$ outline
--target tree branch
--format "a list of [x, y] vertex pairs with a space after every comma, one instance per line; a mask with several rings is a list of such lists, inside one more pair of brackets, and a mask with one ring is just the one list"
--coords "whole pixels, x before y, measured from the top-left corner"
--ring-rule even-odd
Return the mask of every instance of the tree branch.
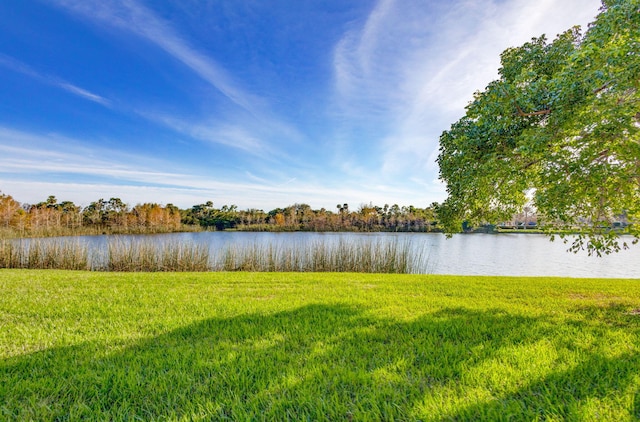
[[546, 115], [551, 113], [551, 109], [547, 109], [531, 112], [526, 113], [516, 104], [517, 111], [517, 115], [521, 117], [528, 117], [542, 115]]
[[537, 159], [532, 161], [531, 161], [520, 168], [521, 172], [523, 170], [525, 170], [534, 165], [542, 161], [542, 159]]
[[592, 91], [593, 94], [597, 94], [602, 91], [608, 88], [613, 82], [614, 81], [608, 81], [598, 88]]

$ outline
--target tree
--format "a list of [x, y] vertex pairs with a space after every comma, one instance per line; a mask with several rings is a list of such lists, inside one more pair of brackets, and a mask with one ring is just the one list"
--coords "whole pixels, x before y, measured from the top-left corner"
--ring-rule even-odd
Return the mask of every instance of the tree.
[[59, 204], [59, 210], [62, 214], [63, 223], [65, 227], [72, 229], [81, 227], [82, 223], [82, 216], [80, 212], [80, 207], [76, 205], [71, 201], [64, 201]]
[[[463, 221], [473, 224], [491, 223], [506, 220], [529, 205], [549, 230], [570, 229], [580, 232], [570, 249], [574, 251], [586, 248], [590, 254], [610, 253], [628, 245], [619, 239], [621, 232], [633, 235], [635, 244], [640, 236], [640, 63], [640, 0], [604, 0], [600, 12], [583, 37], [578, 27], [570, 29], [549, 44], [544, 36], [502, 53], [498, 79], [490, 83], [483, 92], [477, 92], [462, 118], [440, 136], [440, 178], [447, 183], [448, 198], [438, 208], [438, 217], [448, 234], [459, 230]], [[611, 230], [613, 224], [620, 215], [626, 215], [631, 224], [620, 230]]]
[[88, 206], [84, 208], [82, 212], [83, 220], [84, 224], [91, 226], [102, 226], [106, 221], [107, 209], [107, 202], [101, 198], [97, 201], [91, 202]]
[[106, 220], [107, 224], [112, 228], [118, 228], [122, 229], [126, 228], [127, 222], [127, 215], [129, 208], [127, 204], [123, 202], [120, 198], [111, 198], [105, 203]]
[[4, 194], [0, 191], [0, 227], [9, 228], [18, 215], [18, 211], [21, 209], [19, 203], [14, 200], [12, 196]]

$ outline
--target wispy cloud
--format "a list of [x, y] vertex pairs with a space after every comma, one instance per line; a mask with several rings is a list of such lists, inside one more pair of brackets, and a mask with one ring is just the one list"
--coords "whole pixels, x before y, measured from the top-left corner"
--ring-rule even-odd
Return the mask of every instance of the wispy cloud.
[[337, 108], [353, 118], [347, 125], [360, 121], [379, 128], [376, 139], [369, 139], [384, 155], [382, 172], [427, 171], [433, 174], [437, 170], [434, 161], [437, 151], [439, 134], [464, 113], [464, 107], [471, 98], [474, 91], [480, 90], [497, 75], [500, 53], [507, 47], [521, 44], [532, 37], [547, 33], [550, 38], [576, 24], [586, 25], [597, 14], [599, 0], [569, 0], [561, 4], [552, 0], [534, 2], [519, 0], [505, 3], [489, 0], [444, 3], [432, 2], [428, 5], [421, 1], [380, 0], [363, 25], [352, 29], [336, 44], [333, 59]]
[[186, 135], [194, 139], [211, 144], [217, 144], [242, 151], [254, 155], [263, 155], [269, 152], [266, 143], [253, 131], [249, 130], [240, 123], [235, 124], [229, 121], [224, 121], [216, 119], [212, 119], [205, 121], [188, 121], [169, 114], [139, 110], [135, 112], [146, 119], [163, 125], [175, 131]]
[[[140, 106], [135, 112], [144, 117], [199, 140], [240, 149], [255, 154], [264, 153], [267, 149], [275, 153], [275, 148], [269, 145], [271, 138], [285, 139], [289, 142], [299, 142], [304, 136], [296, 127], [279, 116], [273, 114], [268, 100], [245, 89], [240, 81], [235, 78], [217, 61], [201, 52], [182, 37], [169, 22], [160, 18], [151, 10], [135, 0], [58, 0], [55, 4], [88, 21], [130, 32], [150, 42], [190, 69], [203, 80], [224, 95], [229, 101], [237, 106], [236, 110], [225, 107], [225, 121], [221, 120], [220, 116], [186, 119], [182, 119], [163, 113], [148, 110], [140, 111]], [[157, 109], [157, 104], [149, 107]]]
[[103, 97], [86, 90], [77, 86], [61, 81], [58, 81], [57, 86], [69, 92], [97, 103], [101, 104], [105, 106], [109, 106], [110, 102]]
[[[177, 132], [182, 133], [198, 140], [214, 144], [220, 144], [229, 147], [239, 149], [252, 154], [263, 154], [267, 148], [266, 144], [255, 134], [244, 128], [242, 123], [233, 124], [228, 122], [210, 120], [206, 121], [188, 121], [179, 119], [173, 116], [146, 111], [134, 111], [138, 115], [153, 122], [161, 124]], [[32, 67], [9, 56], [0, 53], [0, 65], [27, 76], [40, 82], [59, 88], [72, 94], [102, 105], [113, 109], [113, 103], [106, 98], [89, 91], [55, 76], [37, 71]], [[282, 125], [276, 127], [277, 122], [272, 125], [263, 125], [262, 127], [275, 128], [284, 132], [288, 129]], [[120, 111], [132, 111], [122, 103], [117, 105]], [[298, 136], [295, 131], [289, 130], [289, 134], [294, 138]]]
[[[271, 43], [281, 43], [282, 37], [260, 38], [258, 47], [245, 30], [246, 16], [234, 12], [232, 25], [220, 28], [252, 43], [251, 50], [230, 53], [200, 32], [211, 17], [195, 13], [192, 4], [168, 6], [145, 0], [44, 0], [65, 13], [49, 15], [70, 26], [68, 16], [114, 46], [127, 43], [126, 49], [105, 49], [103, 56], [91, 54], [73, 59], [125, 60], [143, 50], [145, 58], [118, 75], [119, 83], [110, 85], [109, 100], [93, 91], [99, 80], [89, 86], [65, 72], [66, 80], [48, 74], [28, 59], [0, 56], [0, 66], [111, 109], [109, 113], [82, 113], [91, 118], [76, 125], [44, 119], [38, 124], [68, 133], [68, 137], [0, 127], [0, 188], [16, 196], [40, 185], [40, 192], [68, 192], [72, 200], [83, 203], [101, 196], [119, 196], [130, 202], [163, 200], [186, 206], [212, 199], [216, 203], [234, 203], [242, 207], [275, 207], [308, 200], [314, 208], [348, 201], [354, 208], [359, 203], [394, 203], [424, 206], [445, 196], [435, 165], [439, 134], [464, 113], [464, 105], [497, 74], [499, 53], [508, 46], [517, 45], [544, 32], [552, 36], [576, 23], [587, 23], [596, 13], [600, 0], [510, 0], [462, 0], [451, 2], [412, 0], [379, 0], [362, 20], [355, 16], [364, 8], [347, 5], [348, 23], [342, 17], [330, 31], [307, 31], [289, 44], [297, 49], [293, 62]], [[158, 72], [145, 84], [139, 84], [141, 73], [129, 82], [128, 71]], [[126, 154], [103, 146], [114, 145], [148, 154]], [[336, 41], [331, 51], [309, 49], [309, 45], [326, 47], [328, 40]], [[166, 58], [176, 66], [152, 67]], [[138, 84], [118, 93], [113, 91], [134, 82]], [[333, 74], [325, 75], [326, 64], [333, 64]], [[153, 159], [154, 154], [173, 155], [164, 159]], [[348, 25], [341, 38], [335, 32]], [[291, 73], [277, 74], [285, 65]], [[268, 70], [258, 65], [269, 59]], [[140, 143], [126, 142], [140, 135]], [[335, 90], [321, 89], [332, 82]], [[83, 138], [90, 131], [97, 139]], [[283, 31], [280, 35], [299, 33]]]
[[64, 80], [56, 76], [37, 71], [32, 67], [16, 59], [1, 53], [0, 54], [0, 65], [11, 70], [22, 74], [46, 84], [57, 87], [70, 93], [107, 107], [111, 107], [111, 102], [105, 98]]
[[[0, 188], [3, 192], [11, 195], [17, 200], [24, 203], [36, 203], [45, 200], [48, 195], [54, 195], [60, 200], [69, 200], [84, 206], [100, 198], [118, 197], [130, 205], [147, 202], [154, 203], [172, 203], [182, 208], [187, 208], [210, 200], [217, 206], [234, 204], [243, 209], [260, 207], [266, 211], [296, 203], [305, 202], [310, 188], [314, 190], [314, 196], [308, 203], [315, 209], [323, 207], [334, 211], [337, 203], [349, 202], [350, 206], [355, 210], [359, 205], [372, 203], [377, 205], [390, 204], [416, 204], [414, 196], [407, 192], [400, 192], [394, 188], [386, 186], [369, 186], [363, 189], [345, 188], [336, 188], [298, 184], [294, 186], [288, 185], [284, 187], [270, 186], [257, 183], [230, 182], [210, 180], [204, 181], [198, 186], [168, 185], [144, 185], [128, 183], [117, 184], [94, 182], [61, 182], [38, 180], [17, 180], [6, 177], [0, 172]], [[429, 204], [418, 203], [417, 205], [425, 206]]]
[[198, 51], [182, 38], [169, 23], [156, 16], [155, 13], [134, 0], [59, 0], [54, 5], [62, 6], [73, 13], [77, 14], [88, 20], [97, 21], [103, 25], [114, 26], [122, 30], [131, 32], [151, 42], [185, 65], [218, 90], [235, 104], [248, 111], [254, 112], [265, 103], [263, 99], [244, 90], [238, 82], [221, 66], [214, 60]]
[[129, 203], [167, 201], [185, 208], [211, 198], [216, 204], [236, 204], [242, 208], [263, 207], [271, 209], [309, 200], [313, 207], [333, 207], [334, 202], [349, 202], [355, 207], [360, 204], [372, 202], [377, 204], [390, 203], [408, 204], [416, 202], [415, 193], [409, 185], [405, 190], [372, 180], [364, 183], [352, 184], [330, 178], [314, 180], [283, 174], [272, 177], [268, 174], [257, 175], [246, 171], [221, 175], [210, 171], [202, 173], [195, 169], [179, 169], [172, 163], [104, 148], [85, 148], [81, 140], [50, 134], [33, 133], [0, 126], [0, 190], [13, 196], [21, 202], [38, 202], [49, 194], [84, 205], [101, 197], [118, 197]]
[[130, 182], [165, 184], [170, 184], [181, 178], [180, 174], [172, 172], [162, 172], [154, 169], [163, 167], [156, 162], [144, 157], [96, 147], [88, 148], [83, 146], [83, 142], [71, 138], [50, 134], [41, 134], [26, 132], [0, 126], [0, 174], [17, 175], [27, 178], [47, 174], [83, 176], [92, 179], [99, 177], [104, 177], [115, 180], [126, 180]]

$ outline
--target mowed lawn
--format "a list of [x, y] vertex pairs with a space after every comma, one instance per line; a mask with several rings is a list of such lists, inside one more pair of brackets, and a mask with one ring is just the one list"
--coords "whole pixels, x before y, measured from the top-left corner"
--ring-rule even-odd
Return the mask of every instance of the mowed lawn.
[[640, 420], [640, 280], [607, 280], [331, 273], [107, 273], [62, 271], [0, 270], [0, 420], [475, 420]]

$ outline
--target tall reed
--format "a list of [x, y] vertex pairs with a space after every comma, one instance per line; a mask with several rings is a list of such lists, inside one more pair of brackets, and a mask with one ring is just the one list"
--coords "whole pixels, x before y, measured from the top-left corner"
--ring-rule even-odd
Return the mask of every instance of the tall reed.
[[20, 240], [2, 239], [0, 242], [0, 268], [56, 269], [77, 270], [86, 270], [90, 269], [89, 258], [89, 250], [87, 246], [75, 240], [63, 239], [36, 239]]
[[374, 273], [411, 273], [416, 271], [422, 255], [407, 241], [354, 241], [340, 240], [333, 242], [319, 241], [308, 244], [267, 244], [233, 245], [212, 254], [208, 246], [194, 243], [160, 242], [149, 239], [142, 240], [117, 238], [109, 241], [104, 249], [91, 249], [88, 245], [77, 240], [61, 239], [8, 239], [0, 240], [0, 268], [62, 269], [131, 272], [188, 271], [242, 271], [265, 272], [351, 272]]
[[295, 244], [291, 245], [270, 245], [229, 246], [223, 252], [213, 268], [224, 271], [261, 271], [294, 272], [352, 272], [375, 273], [409, 273], [414, 272], [421, 256], [409, 242], [388, 241], [384, 242], [380, 241], [360, 242], [339, 240], [338, 242], [326, 242], [320, 241], [304, 246]]
[[209, 248], [205, 245], [201, 245], [190, 243], [181, 243], [173, 242], [159, 243], [151, 241], [131, 241], [113, 240], [108, 243], [106, 257], [103, 263], [94, 269], [100, 270], [124, 272], [147, 271], [151, 272], [164, 271], [207, 271], [211, 270], [209, 263]]

